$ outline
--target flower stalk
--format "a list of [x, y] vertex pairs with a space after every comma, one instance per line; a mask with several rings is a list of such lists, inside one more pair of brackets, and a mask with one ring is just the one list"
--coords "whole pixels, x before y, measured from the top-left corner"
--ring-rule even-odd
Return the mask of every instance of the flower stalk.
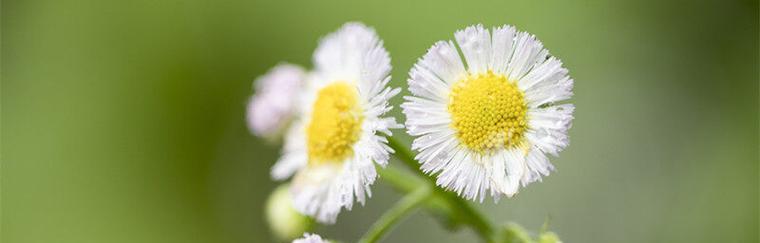
[[431, 196], [432, 190], [426, 186], [421, 186], [403, 198], [392, 208], [385, 213], [377, 220], [366, 234], [358, 241], [361, 243], [372, 243], [376, 242], [382, 238], [386, 232], [390, 230], [404, 217], [415, 211], [415, 209]]
[[[387, 137], [389, 146], [394, 149], [395, 153], [393, 155], [418, 175], [425, 179], [420, 181], [432, 191], [432, 196], [437, 204], [439, 211], [443, 211], [451, 218], [456, 219], [469, 226], [477, 233], [484, 242], [493, 242], [494, 228], [490, 222], [482, 214], [461, 198], [452, 192], [443, 190], [435, 184], [435, 179], [421, 171], [418, 164], [410, 150], [398, 140], [392, 137]], [[410, 183], [404, 182], [398, 178], [398, 172], [392, 170], [389, 168], [382, 172], [383, 178], [388, 179], [389, 182], [405, 189], [404, 191], [409, 191]], [[447, 209], [440, 209], [444, 207]]]

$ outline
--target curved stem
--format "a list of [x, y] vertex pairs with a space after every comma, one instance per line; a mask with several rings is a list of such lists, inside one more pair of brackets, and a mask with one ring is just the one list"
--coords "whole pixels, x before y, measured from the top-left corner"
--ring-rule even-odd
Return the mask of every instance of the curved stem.
[[[420, 187], [427, 187], [431, 188], [431, 193], [436, 193], [435, 189], [423, 179], [410, 174], [406, 171], [400, 170], [392, 166], [388, 166], [384, 168], [378, 166], [377, 169], [378, 173], [381, 177], [386, 182], [396, 190], [404, 194], [408, 194]], [[439, 213], [445, 215], [458, 215], [457, 209], [451, 206], [451, 204], [443, 197], [437, 194], [433, 194], [425, 203], [425, 208], [435, 213]]]
[[448, 195], [445, 196], [454, 208], [461, 210], [461, 217], [465, 219], [468, 224], [474, 229], [485, 242], [493, 242], [492, 238], [493, 236], [493, 228], [490, 223], [485, 217], [485, 216], [474, 208], [467, 202], [463, 200], [455, 194], [448, 192], [444, 192]]
[[383, 181], [387, 182], [396, 190], [406, 194], [410, 193], [420, 186], [427, 186], [427, 182], [422, 179], [408, 173], [408, 172], [398, 169], [393, 166], [385, 166], [387, 167], [376, 166], [376, 170], [378, 174]]
[[446, 191], [436, 185], [435, 178], [421, 171], [418, 163], [414, 158], [411, 151], [399, 141], [392, 137], [387, 137], [389, 146], [395, 150], [394, 156], [401, 160], [407, 167], [427, 180], [430, 185], [434, 190], [435, 194], [445, 199], [459, 216], [467, 224], [472, 227], [485, 242], [493, 242], [493, 227], [486, 217], [461, 198], [454, 193], [449, 191]]
[[426, 186], [420, 186], [402, 199], [392, 208], [380, 217], [371, 228], [359, 241], [361, 243], [371, 243], [376, 242], [400, 220], [411, 212], [428, 199], [432, 191]]
[[412, 153], [408, 148], [408, 147], [393, 137], [387, 136], [388, 144], [394, 151], [394, 156], [398, 158], [410, 169], [414, 172], [420, 175], [424, 178], [431, 177], [420, 170], [420, 165], [415, 159]]

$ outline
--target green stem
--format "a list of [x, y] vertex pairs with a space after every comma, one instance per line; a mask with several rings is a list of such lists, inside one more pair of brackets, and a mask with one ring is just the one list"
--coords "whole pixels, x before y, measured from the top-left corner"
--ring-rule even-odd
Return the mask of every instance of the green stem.
[[[408, 194], [420, 187], [427, 187], [431, 188], [432, 193], [436, 193], [435, 189], [429, 185], [426, 181], [405, 171], [397, 169], [393, 166], [388, 166], [384, 168], [378, 166], [377, 169], [378, 173], [384, 181], [391, 185], [396, 190], [404, 194]], [[425, 206], [428, 210], [445, 215], [457, 215], [457, 210], [451, 206], [449, 202], [436, 194], [425, 202]]]
[[392, 137], [387, 137], [389, 146], [395, 150], [394, 155], [404, 163], [410, 169], [424, 178], [426, 178], [429, 184], [434, 190], [435, 195], [440, 197], [447, 201], [452, 210], [453, 213], [457, 213], [459, 217], [465, 221], [485, 242], [493, 242], [493, 227], [486, 217], [461, 198], [454, 193], [449, 191], [446, 191], [436, 185], [435, 180], [432, 176], [426, 174], [420, 170], [419, 166], [412, 153], [408, 148], [399, 141]]
[[398, 169], [391, 165], [384, 167], [376, 166], [376, 170], [382, 179], [387, 182], [396, 190], [406, 194], [411, 192], [417, 188], [421, 186], [427, 186], [426, 182], [420, 178], [410, 174], [408, 172]]
[[388, 232], [397, 222], [410, 213], [429, 198], [432, 192], [427, 186], [420, 186], [411, 193], [407, 195], [403, 198], [392, 208], [381, 216], [373, 225], [370, 229], [359, 241], [361, 243], [371, 243], [376, 242], [382, 238], [386, 232]]
[[403, 163], [411, 170], [424, 178], [428, 178], [430, 176], [421, 171], [419, 167], [420, 165], [415, 159], [411, 151], [408, 147], [397, 140], [393, 137], [387, 136], [388, 144], [394, 151], [394, 156], [400, 159], [402, 163]]
[[468, 224], [474, 229], [485, 242], [493, 242], [492, 238], [493, 236], [493, 228], [490, 223], [483, 214], [478, 211], [474, 208], [467, 202], [463, 200], [455, 194], [448, 192], [444, 192], [447, 193], [444, 195], [452, 205], [455, 208], [460, 210], [460, 216], [465, 219]]

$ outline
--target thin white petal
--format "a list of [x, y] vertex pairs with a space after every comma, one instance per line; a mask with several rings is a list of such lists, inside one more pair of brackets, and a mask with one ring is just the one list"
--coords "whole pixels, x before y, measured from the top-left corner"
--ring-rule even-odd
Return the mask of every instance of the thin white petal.
[[510, 62], [507, 68], [508, 80], [519, 80], [534, 67], [535, 64], [542, 62], [548, 57], [548, 51], [543, 48], [543, 44], [535, 38], [535, 36], [525, 32], [519, 32], [516, 37], [515, 49], [513, 54], [511, 57]]
[[571, 104], [563, 104], [544, 108], [531, 109], [528, 113], [529, 121], [529, 129], [526, 133], [526, 137], [528, 141], [542, 151], [556, 156], [563, 149], [569, 144], [569, 138], [567, 132], [572, 125], [574, 106]]
[[306, 148], [304, 132], [304, 123], [301, 121], [296, 121], [289, 129], [286, 135], [285, 142], [281, 156], [272, 168], [271, 173], [272, 178], [276, 180], [283, 180], [288, 178], [294, 174], [298, 170], [304, 167], [307, 163]]
[[492, 49], [491, 62], [489, 68], [495, 73], [502, 74], [506, 73], [506, 70], [513, 52], [513, 44], [516, 32], [515, 28], [511, 26], [506, 25], [496, 28], [494, 28], [492, 32]]
[[537, 181], [541, 181], [543, 176], [548, 176], [550, 172], [554, 170], [554, 167], [549, 161], [545, 154], [536, 148], [534, 146], [530, 151], [526, 157], [526, 164], [527, 170], [521, 180], [522, 186], [526, 186], [531, 183]]
[[455, 37], [459, 45], [466, 60], [467, 66], [470, 73], [484, 73], [488, 70], [491, 59], [491, 38], [488, 30], [484, 29], [482, 25], [478, 24], [479, 25], [470, 26], [455, 33]]

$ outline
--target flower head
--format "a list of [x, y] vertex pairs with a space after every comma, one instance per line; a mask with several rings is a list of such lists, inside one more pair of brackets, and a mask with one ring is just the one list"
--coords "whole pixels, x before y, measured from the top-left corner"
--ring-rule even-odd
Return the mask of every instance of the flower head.
[[273, 168], [272, 175], [274, 179], [285, 179], [295, 173], [291, 188], [296, 208], [302, 213], [313, 216], [320, 222], [333, 223], [342, 207], [350, 210], [354, 201], [363, 204], [376, 177], [375, 164], [386, 166], [391, 150], [386, 144], [387, 140], [378, 133], [391, 134], [389, 129], [402, 127], [391, 117], [382, 116], [391, 109], [387, 101], [401, 90], [386, 87], [390, 79], [390, 59], [380, 40], [372, 29], [358, 23], [347, 23], [337, 31], [323, 38], [314, 54], [315, 69], [307, 82], [303, 100], [299, 107], [301, 116], [289, 130], [282, 155]]
[[410, 71], [409, 88], [413, 96], [406, 97], [402, 108], [407, 117], [406, 126], [410, 134], [416, 137], [411, 147], [419, 152], [417, 158], [424, 172], [433, 174], [438, 173], [437, 184], [453, 191], [470, 200], [478, 198], [482, 201], [487, 191], [497, 200], [501, 195], [513, 196], [521, 185], [525, 186], [549, 174], [554, 168], [545, 154], [556, 155], [569, 144], [567, 132], [571, 125], [574, 105], [557, 103], [572, 97], [573, 81], [568, 75], [560, 60], [550, 55], [539, 40], [525, 32], [518, 32], [511, 25], [494, 28], [490, 31], [479, 25], [468, 27], [455, 33], [456, 42], [464, 57], [460, 57], [457, 47], [452, 41], [435, 43]]
[[320, 235], [314, 234], [305, 233], [303, 238], [296, 239], [291, 242], [294, 243], [326, 243], [330, 242], [330, 241], [322, 239]]
[[248, 127], [254, 135], [269, 138], [274, 138], [284, 130], [292, 119], [295, 112], [296, 101], [304, 81], [305, 77], [305, 73], [303, 69], [297, 66], [290, 64], [280, 64], [273, 68], [266, 74], [256, 79], [254, 83], [256, 94], [250, 98], [247, 108], [247, 117]]

